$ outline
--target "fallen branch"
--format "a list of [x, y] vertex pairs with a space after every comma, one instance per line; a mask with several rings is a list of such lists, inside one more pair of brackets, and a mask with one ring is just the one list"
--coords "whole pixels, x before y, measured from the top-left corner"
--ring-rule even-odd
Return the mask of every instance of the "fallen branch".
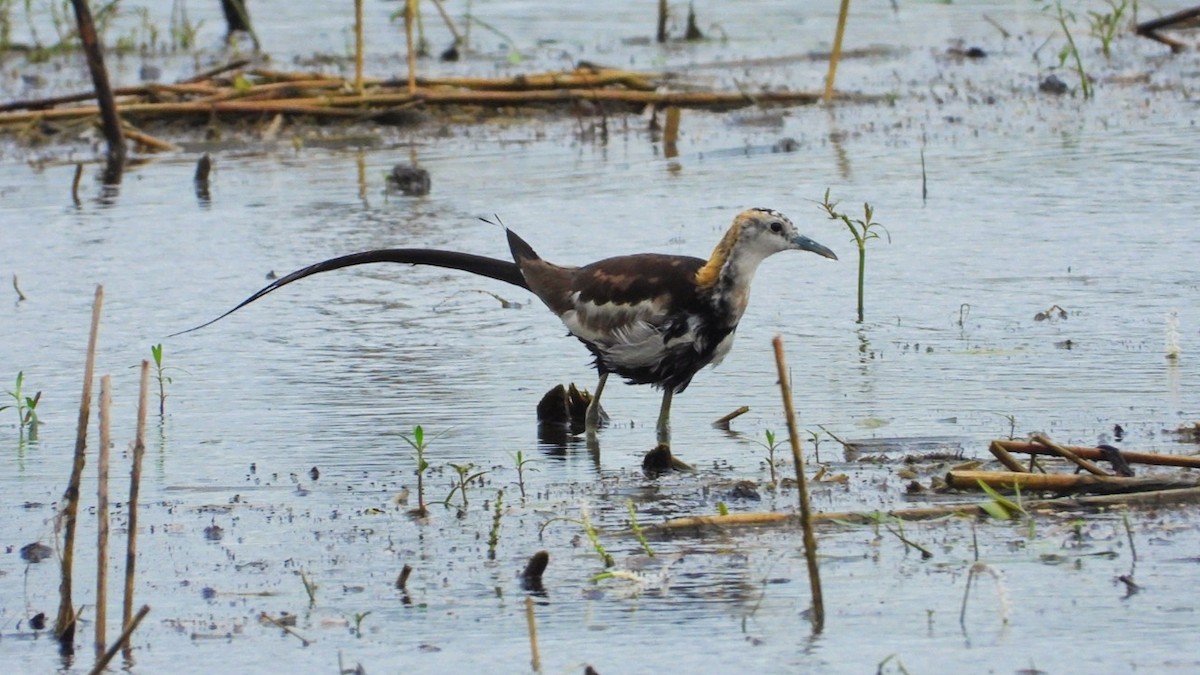
[[977, 489], [980, 482], [992, 487], [1005, 489], [1018, 488], [1023, 491], [1047, 491], [1067, 493], [1117, 494], [1158, 490], [1188, 488], [1200, 486], [1200, 480], [1189, 480], [1159, 476], [1137, 477], [1103, 476], [1087, 474], [1038, 474], [1025, 472], [971, 471], [952, 470], [946, 474], [946, 483], [954, 489]]
[[1037, 443], [1048, 447], [1062, 457], [1073, 463], [1092, 474], [1098, 476], [1112, 476], [1113, 474], [1102, 469], [1093, 463], [1079, 456], [1068, 448], [1057, 444], [1044, 434], [1039, 433], [1033, 434], [1032, 439]]
[[[1200, 469], [1200, 456], [1175, 455], [1122, 451], [1121, 454], [1127, 462], [1151, 465], [1180, 467]], [[1014, 452], [1038, 455], [1049, 455], [1053, 456], [1059, 454], [1049, 448], [1035, 443], [1017, 441], [995, 440], [994, 444], [1010, 452]], [[1097, 461], [1105, 461], [1104, 452], [1096, 448], [1080, 446], [1063, 446], [1081, 458]]]

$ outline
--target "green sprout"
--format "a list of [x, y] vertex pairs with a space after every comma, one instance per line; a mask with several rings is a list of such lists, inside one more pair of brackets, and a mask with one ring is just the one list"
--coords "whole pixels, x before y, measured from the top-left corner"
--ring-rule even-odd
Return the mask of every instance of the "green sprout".
[[494, 505], [493, 520], [488, 541], [488, 560], [495, 560], [496, 556], [496, 549], [498, 545], [500, 534], [501, 521], [503, 512], [503, 496], [504, 492], [502, 489], [497, 491]]
[[831, 219], [842, 221], [851, 232], [858, 249], [859, 258], [857, 298], [858, 322], [862, 323], [864, 319], [864, 297], [866, 246], [869, 240], [879, 238], [879, 234], [872, 229], [877, 227], [884, 230], [890, 244], [890, 233], [882, 224], [873, 221], [873, 207], [868, 203], [864, 203], [864, 219], [852, 219], [847, 215], [836, 210], [838, 202], [830, 202], [830, 191], [827, 187], [821, 205]]
[[24, 439], [28, 430], [28, 440], [37, 440], [37, 428], [41, 423], [35, 410], [43, 392], [39, 391], [33, 396], [24, 396], [22, 391], [23, 383], [23, 370], [17, 375], [14, 389], [6, 392], [9, 397], [15, 401], [13, 405], [0, 406], [0, 411], [10, 408], [14, 408], [18, 416], [18, 425], [20, 437]]
[[640, 526], [637, 520], [635, 505], [632, 499], [627, 499], [627, 506], [630, 517], [631, 524], [631, 528], [637, 538], [643, 549], [650, 558], [657, 556], [650, 546], [646, 538], [643, 530]]
[[766, 430], [765, 433], [766, 442], [756, 441], [754, 442], [766, 449], [771, 484], [777, 488], [779, 486], [777, 472], [778, 461], [775, 456], [776, 451], [783, 442], [777, 439], [775, 433], [771, 430]]
[[584, 530], [594, 549], [604, 563], [605, 567], [612, 567], [616, 564], [614, 558], [606, 550], [599, 540], [599, 533], [591, 521], [588, 507], [584, 504], [580, 506], [581, 517], [577, 519], [562, 517], [551, 518], [542, 524], [539, 529], [539, 539], [547, 527], [554, 522], [563, 521], [580, 525]]
[[362, 634], [361, 626], [364, 619], [372, 613], [370, 610], [365, 612], [357, 612], [353, 615], [354, 621], [354, 628], [353, 630], [356, 637], [361, 638]]
[[453, 485], [451, 490], [443, 502], [444, 505], [448, 506], [456, 491], [460, 494], [462, 501], [462, 505], [461, 510], [465, 512], [468, 507], [468, 500], [467, 487], [471, 482], [476, 480], [490, 472], [486, 471], [470, 472], [477, 466], [472, 463], [468, 463], [462, 465], [451, 463], [448, 465], [456, 471], [457, 483]]
[[427, 516], [428, 512], [425, 501], [424, 488], [424, 475], [430, 466], [423, 455], [428, 446], [425, 441], [422, 426], [418, 425], [413, 428], [412, 438], [406, 435], [401, 436], [416, 452], [416, 458], [417, 466], [415, 471], [417, 478], [418, 506], [414, 513], [419, 517], [423, 518]]
[[299, 575], [309, 600], [309, 606], [312, 607], [315, 605], [316, 593], [319, 585], [314, 581], [304, 572], [300, 570]]
[[1111, 45], [1117, 35], [1124, 26], [1123, 20], [1127, 11], [1131, 8], [1129, 0], [1104, 0], [1111, 11], [1103, 13], [1089, 10], [1087, 14], [1092, 35], [1101, 41], [1102, 53], [1106, 59], [1111, 58]]
[[1085, 70], [1079, 51], [1069, 27], [1068, 23], [1074, 23], [1076, 18], [1073, 12], [1064, 9], [1062, 0], [1055, 0], [1052, 6], [1046, 5], [1046, 10], [1052, 10], [1066, 38], [1067, 42], [1059, 52], [1059, 67], [1066, 65], [1068, 59], [1073, 61], [1074, 68], [1080, 80], [1080, 88], [1085, 100], [1092, 98], [1092, 88], [1090, 79]]
[[[518, 450], [513, 456], [515, 460], [518, 477], [518, 485], [521, 495], [522, 501], [526, 500], [526, 490], [524, 474], [525, 470], [525, 465], [528, 463], [539, 461], [533, 458], [524, 458], [522, 451]], [[531, 468], [530, 471], [537, 471], [537, 468]]]

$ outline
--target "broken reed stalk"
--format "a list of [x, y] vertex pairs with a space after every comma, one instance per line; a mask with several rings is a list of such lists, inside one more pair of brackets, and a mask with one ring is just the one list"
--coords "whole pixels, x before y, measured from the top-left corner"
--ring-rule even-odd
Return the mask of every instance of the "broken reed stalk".
[[1021, 464], [1003, 447], [998, 442], [994, 441], [989, 445], [989, 451], [1008, 469], [1013, 472], [1020, 473], [1029, 473], [1030, 471]]
[[405, 0], [405, 12], [404, 17], [407, 48], [407, 82], [408, 92], [413, 95], [416, 91], [416, 51], [413, 33], [413, 25], [415, 17], [415, 6], [416, 0]]
[[667, 38], [667, 34], [668, 4], [667, 0], [659, 0], [658, 5], [656, 36], [656, 41], [661, 44], [666, 42]]
[[531, 652], [531, 666], [533, 671], [537, 672], [541, 671], [540, 655], [538, 645], [536, 623], [534, 611], [534, 602], [532, 596], [526, 596], [525, 601], [525, 609]]
[[132, 618], [136, 564], [138, 516], [141, 471], [145, 448], [145, 429], [148, 411], [148, 404], [150, 373], [150, 362], [144, 359], [141, 363], [141, 371], [135, 442], [133, 450], [128, 507], [128, 529], [124, 584], [122, 625], [128, 625]]
[[730, 422], [736, 418], [749, 412], [751, 407], [744, 405], [714, 421], [711, 425], [719, 429], [726, 430], [730, 430]]
[[1072, 462], [1092, 474], [1098, 476], [1112, 476], [1112, 474], [1104, 470], [1090, 461], [1082, 458], [1067, 448], [1056, 443], [1044, 434], [1037, 433], [1032, 435], [1032, 438], [1035, 442], [1050, 448], [1062, 457]]
[[[1200, 456], [1160, 454], [1139, 452], [1121, 451], [1121, 456], [1130, 463], [1200, 469]], [[1059, 453], [1049, 447], [1035, 443], [1004, 440], [995, 440], [993, 444], [1007, 451], [1038, 455], [1060, 456]], [[1096, 448], [1081, 446], [1059, 446], [1066, 448], [1079, 457], [1090, 460], [1101, 461], [1105, 460], [1104, 452]]]
[[841, 54], [845, 28], [847, 21], [850, 0], [841, 0], [835, 36], [824, 90], [823, 101], [827, 103], [832, 100], [834, 93], [834, 86], [837, 69]]
[[947, 473], [946, 480], [949, 487], [966, 490], [977, 489], [979, 482], [998, 489], [1011, 489], [1018, 488], [1023, 491], [1042, 491], [1111, 494], [1197, 487], [1200, 482], [1196, 479], [1182, 479], [1160, 476], [1130, 477], [1081, 474], [1041, 474], [1024, 472], [953, 470]]
[[355, 14], [355, 79], [354, 83], [355, 91], [359, 94], [363, 93], [364, 26], [363, 11], [363, 0], [355, 0], [354, 4]]
[[440, 0], [433, 0], [433, 3], [454, 40], [456, 46], [465, 44], [462, 36], [458, 31], [453, 21]]
[[90, 405], [96, 348], [103, 297], [103, 287], [98, 285], [95, 292], [87, 351], [72, 471], [64, 497], [65, 504], [62, 508], [62, 517], [64, 536], [61, 564], [60, 601], [55, 627], [56, 638], [66, 647], [74, 642], [75, 616], [72, 601], [72, 580], [73, 556], [79, 497], [79, 489], [86, 458], [87, 431], [90, 414]]
[[121, 126], [103, 58], [92, 15], [86, 0], [71, 0], [76, 17], [79, 36], [93, 82], [100, 109], [103, 129], [107, 144], [110, 164], [123, 164], [126, 152]]
[[679, 106], [671, 106], [666, 109], [664, 132], [663, 136], [664, 148], [664, 153], [667, 158], [675, 158], [678, 154], [677, 143], [681, 114]]
[[80, 201], [78, 190], [83, 171], [83, 163], [76, 163], [74, 175], [71, 186], [71, 195], [73, 203], [78, 207], [81, 203], [81, 199]]
[[99, 417], [99, 439], [97, 463], [97, 519], [98, 523], [97, 538], [97, 564], [95, 616], [94, 624], [96, 659], [101, 658], [106, 650], [106, 636], [109, 516], [108, 482], [109, 472], [109, 446], [111, 439], [111, 375], [103, 375], [100, 382]]
[[124, 648], [128, 648], [131, 635], [151, 609], [148, 605], [143, 605], [131, 621], [127, 621], [121, 634], [113, 644], [97, 661], [89, 675], [99, 675], [104, 672], [108, 664], [115, 656], [117, 652]]
[[773, 340], [775, 357], [791, 445], [798, 489], [802, 531], [812, 596], [814, 630], [818, 633], [822, 631], [824, 622], [824, 606], [816, 550], [816, 543], [813, 528], [813, 518], [796, 420], [791, 388], [785, 359], [782, 337], [777, 335]]

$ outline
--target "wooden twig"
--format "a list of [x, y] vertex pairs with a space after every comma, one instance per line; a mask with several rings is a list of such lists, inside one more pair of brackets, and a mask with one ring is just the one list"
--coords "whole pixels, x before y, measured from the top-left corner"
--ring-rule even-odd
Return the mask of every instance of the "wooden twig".
[[455, 45], [465, 45], [464, 41], [461, 35], [458, 31], [454, 23], [442, 4], [441, 0], [433, 0], [433, 3], [447, 27], [453, 37]]
[[841, 0], [835, 36], [826, 79], [824, 93], [822, 99], [827, 103], [833, 99], [836, 73], [842, 50], [843, 39], [848, 16], [850, 0]]
[[989, 451], [1007, 468], [1012, 472], [1027, 473], [1030, 471], [1022, 465], [1002, 446], [997, 442], [993, 441], [989, 446]]
[[531, 652], [531, 667], [534, 672], [540, 672], [541, 668], [540, 657], [538, 645], [536, 622], [534, 611], [534, 602], [532, 596], [526, 596], [525, 601], [525, 609]]
[[1068, 493], [1114, 494], [1155, 490], [1186, 488], [1200, 486], [1200, 480], [1194, 479], [1188, 480], [1162, 476], [1132, 477], [1079, 474], [1039, 474], [1020, 472], [953, 470], [946, 474], [946, 483], [954, 489], [977, 489], [979, 481], [996, 488], [1018, 488], [1024, 491], [1048, 491]]
[[[1179, 503], [1200, 502], [1200, 486], [1118, 494], [1089, 495], [1037, 500], [1025, 500], [1021, 502], [1027, 511], [1044, 510], [1062, 510], [1066, 511], [1134, 505], [1156, 507]], [[959, 516], [984, 517], [989, 515], [978, 503], [960, 503], [940, 506], [893, 510], [885, 512], [826, 512], [813, 514], [814, 522], [870, 525], [878, 522], [880, 514], [908, 521], [917, 521]], [[723, 516], [695, 516], [674, 518], [654, 527], [643, 528], [648, 530], [671, 531], [750, 526], [795, 525], [799, 517], [793, 513], [769, 512], [733, 513]], [[1033, 474], [1012, 474], [1020, 477]]]
[[79, 490], [86, 459], [86, 445], [96, 348], [103, 297], [103, 286], [97, 286], [94, 299], [79, 414], [72, 472], [63, 498], [65, 504], [61, 515], [64, 532], [63, 552], [61, 561], [60, 602], [55, 625], [55, 633], [58, 640], [65, 646], [73, 644], [75, 628], [75, 616], [72, 600], [73, 557], [79, 497]]
[[270, 616], [265, 612], [260, 612], [260, 620], [266, 622], [279, 628], [288, 634], [296, 638], [302, 642], [303, 646], [307, 646], [313, 642], [302, 636], [286, 624]]
[[777, 335], [773, 338], [773, 345], [789, 435], [798, 489], [798, 496], [804, 545], [812, 596], [814, 632], [820, 633], [823, 629], [824, 619], [824, 609], [811, 507], [800, 442], [783, 344], [781, 336]]
[[12, 277], [12, 285], [17, 295], [18, 301], [19, 302], [27, 300], [27, 298], [20, 289], [18, 275], [14, 273]]
[[[1190, 468], [1200, 468], [1200, 456], [1162, 454], [1122, 451], [1121, 455], [1129, 463]], [[1057, 452], [1045, 446], [1033, 443], [1017, 441], [998, 440], [993, 442], [1007, 451], [1023, 453], [1034, 455], [1047, 455], [1058, 456]], [[1081, 458], [1097, 461], [1105, 461], [1104, 453], [1096, 448], [1080, 446], [1064, 446]]]
[[102, 120], [102, 126], [107, 143], [110, 163], [121, 165], [125, 157], [126, 149], [117, 110], [92, 16], [86, 0], [71, 0], [77, 20], [78, 32], [94, 86]]
[[1186, 45], [1178, 40], [1161, 35], [1158, 31], [1166, 28], [1191, 26], [1195, 23], [1195, 19], [1200, 18], [1200, 7], [1192, 7], [1168, 15], [1137, 24], [1135, 31], [1137, 35], [1149, 38], [1170, 46], [1173, 52], [1177, 53], [1186, 49]]
[[711, 426], [724, 430], [729, 430], [731, 421], [736, 418], [742, 416], [750, 411], [750, 407], [743, 405], [713, 422]]
[[111, 442], [111, 375], [103, 375], [100, 382], [99, 417], [99, 438], [97, 464], [97, 505], [96, 509], [98, 525], [97, 536], [97, 563], [95, 617], [94, 621], [96, 658], [100, 659], [106, 650], [107, 588], [108, 565], [109, 506], [108, 491], [109, 465], [109, 446]]
[[145, 429], [148, 412], [148, 404], [150, 373], [150, 361], [142, 360], [140, 371], [140, 381], [135, 440], [133, 448], [128, 507], [128, 524], [123, 601], [123, 625], [129, 625], [132, 617], [137, 554], [137, 536], [142, 462], [145, 450]]
[[1036, 433], [1031, 436], [1033, 441], [1050, 448], [1064, 458], [1070, 461], [1092, 474], [1098, 476], [1112, 476], [1113, 474], [1101, 468], [1095, 464], [1081, 457], [1066, 447], [1060, 445], [1051, 440], [1048, 436], [1040, 433]]
[[138, 130], [127, 124], [122, 124], [125, 137], [149, 149], [159, 151], [180, 151], [180, 147], [167, 141], [162, 140]]
[[132, 634], [150, 610], [149, 605], [143, 605], [131, 621], [127, 621], [121, 634], [113, 644], [98, 660], [88, 675], [99, 675], [104, 672], [107, 666], [115, 656], [117, 652], [128, 646]]

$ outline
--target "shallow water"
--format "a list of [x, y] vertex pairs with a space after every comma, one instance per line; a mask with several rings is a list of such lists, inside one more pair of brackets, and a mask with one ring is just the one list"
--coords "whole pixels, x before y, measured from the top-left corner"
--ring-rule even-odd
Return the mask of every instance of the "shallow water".
[[[1180, 80], [1197, 68], [1195, 53], [1167, 59], [1157, 45], [1123, 38], [1090, 103], [1035, 92], [1051, 56], [1030, 57], [1053, 28], [1047, 16], [1010, 4], [870, 6], [852, 17], [853, 48], [886, 43], [895, 51], [843, 65], [845, 88], [896, 96], [894, 103], [722, 115], [685, 111], [679, 157], [666, 160], [639, 117], [609, 119], [609, 142], [581, 135], [577, 119], [485, 123], [439, 135], [383, 129], [371, 150], [307, 146], [216, 153], [211, 201], [193, 195], [194, 152], [162, 157], [128, 171], [117, 195], [101, 201], [89, 167], [78, 207], [70, 201], [71, 144], [39, 150], [40, 162], [9, 145], [0, 164], [0, 274], [16, 274], [28, 300], [0, 302], [0, 383], [23, 369], [27, 391], [42, 391], [40, 441], [20, 443], [12, 410], [0, 411], [0, 533], [0, 654], [32, 672], [88, 669], [88, 657], [62, 664], [48, 635], [33, 636], [25, 620], [56, 608], [57, 566], [23, 564], [16, 550], [54, 537], [54, 507], [68, 473], [92, 290], [102, 282], [106, 296], [96, 373], [114, 376], [114, 490], [123, 491], [140, 361], [161, 341], [169, 369], [165, 418], [151, 418], [144, 483], [138, 599], [154, 609], [135, 637], [134, 672], [209, 672], [223, 662], [240, 672], [329, 671], [341, 660], [375, 672], [528, 669], [524, 595], [516, 576], [531, 553], [544, 547], [552, 557], [536, 616], [545, 671], [647, 672], [674, 669], [866, 672], [893, 655], [885, 670], [1187, 670], [1200, 660], [1190, 641], [1199, 539], [1188, 508], [1131, 513], [1136, 564], [1121, 516], [1039, 517], [1034, 526], [953, 521], [904, 527], [935, 555], [924, 562], [887, 532], [865, 527], [821, 531], [828, 627], [815, 637], [802, 616], [810, 597], [797, 533], [778, 529], [655, 538], [652, 561], [626, 531], [630, 498], [644, 524], [717, 510], [790, 509], [795, 495], [767, 491], [763, 431], [784, 429], [769, 339], [784, 335], [803, 428], [854, 439], [936, 437], [969, 457], [985, 457], [988, 439], [1038, 430], [1069, 443], [1111, 442], [1114, 423], [1125, 427], [1124, 448], [1193, 454], [1197, 448], [1163, 432], [1200, 417], [1197, 371], [1195, 108]], [[601, 434], [602, 452], [538, 445], [533, 409], [544, 390], [561, 381], [593, 387], [586, 351], [525, 291], [440, 270], [387, 266], [356, 268], [299, 282], [198, 333], [163, 338], [219, 314], [278, 274], [339, 254], [372, 248], [426, 246], [504, 256], [501, 230], [477, 220], [497, 214], [550, 260], [571, 264], [643, 249], [705, 256], [738, 209], [759, 205], [780, 209], [842, 260], [786, 254], [764, 263], [732, 354], [675, 400], [673, 447], [702, 473], [647, 481], [636, 468], [652, 442], [658, 392], [613, 384], [604, 402], [615, 423]], [[588, 19], [588, 40], [580, 40], [579, 17], [555, 22], [539, 3], [502, 3], [494, 17], [521, 46], [554, 36], [518, 66], [495, 66], [495, 54], [435, 68], [450, 73], [563, 66], [563, 55], [682, 69], [690, 77], [819, 87], [824, 65], [803, 61], [746, 69], [711, 64], [826, 49], [830, 15], [792, 17], [789, 3], [763, 4], [765, 21], [720, 17], [729, 40], [667, 50], [619, 44], [635, 33], [622, 10]], [[827, 437], [819, 456], [850, 481], [814, 488], [821, 511], [893, 509], [928, 501], [903, 495], [898, 463], [849, 463]], [[414, 523], [392, 499], [413, 484], [411, 450], [401, 437], [420, 423], [432, 437], [430, 499], [449, 493], [452, 462], [490, 470], [462, 516], [436, 505], [430, 523]], [[847, 233], [815, 206], [827, 187], [853, 217], [869, 201], [891, 236], [869, 245], [865, 324], [854, 322], [855, 253]], [[641, 571], [647, 582], [588, 580], [603, 568], [577, 524], [547, 520], [577, 516], [586, 504], [620, 566]], [[343, 50], [339, 31], [310, 31], [300, 19], [263, 28], [264, 41], [281, 61], [294, 34], [313, 38], [294, 52]], [[384, 174], [413, 156], [433, 175], [433, 193], [417, 200], [385, 194]], [[83, 523], [76, 602], [86, 606], [79, 654], [90, 651], [94, 528]], [[963, 629], [957, 619], [976, 544], [979, 558], [1002, 577], [978, 579]], [[505, 508], [496, 562], [486, 560], [492, 500], [503, 487]], [[258, 623], [259, 613], [293, 613], [308, 644]], [[989, 49], [983, 63], [942, 57], [956, 37]], [[763, 502], [731, 501], [727, 485], [746, 478], [759, 484]], [[521, 501], [512, 452], [536, 458]], [[1169, 313], [1177, 312], [1180, 359], [1166, 359]], [[723, 433], [709, 422], [742, 404], [752, 409]], [[406, 605], [393, 582], [404, 563], [414, 567]], [[1144, 591], [1128, 598], [1115, 576], [1133, 573]], [[980, 16], [986, 13], [1017, 34], [1005, 41]], [[798, 142], [796, 153], [765, 151], [785, 136]], [[89, 466], [84, 511], [95, 504], [94, 466]], [[1033, 320], [1054, 304], [1067, 310], [1067, 319]], [[319, 584], [310, 606], [299, 572]], [[1096, 633], [1083, 656], [1067, 645]], [[524, 304], [509, 310], [481, 290]], [[921, 199], [923, 151], [929, 196]]]

